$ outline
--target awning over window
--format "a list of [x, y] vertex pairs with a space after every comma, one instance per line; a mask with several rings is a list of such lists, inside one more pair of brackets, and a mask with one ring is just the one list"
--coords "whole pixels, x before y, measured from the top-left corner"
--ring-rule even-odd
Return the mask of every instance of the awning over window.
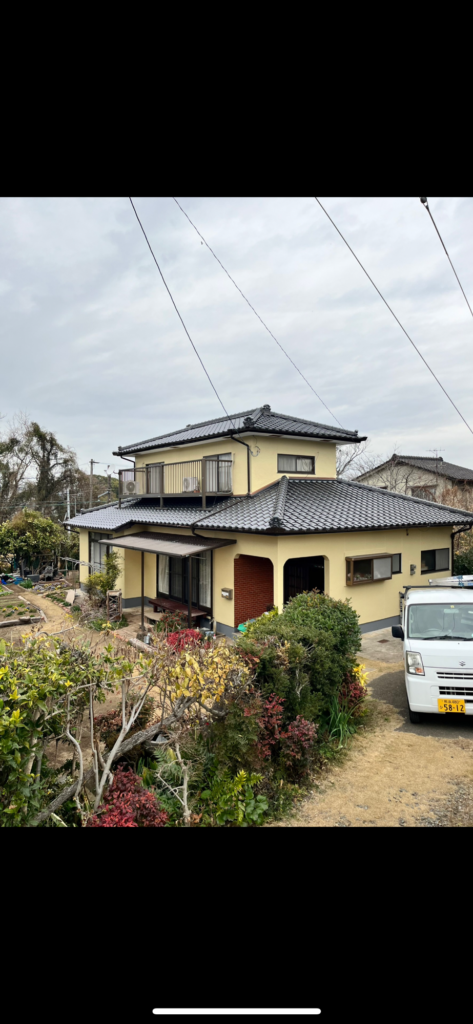
[[236, 540], [187, 536], [179, 536], [171, 534], [163, 534], [148, 532], [140, 532], [113, 538], [109, 538], [98, 541], [111, 547], [121, 547], [132, 550], [167, 555], [180, 558], [199, 555], [202, 551], [215, 549], [237, 543]]

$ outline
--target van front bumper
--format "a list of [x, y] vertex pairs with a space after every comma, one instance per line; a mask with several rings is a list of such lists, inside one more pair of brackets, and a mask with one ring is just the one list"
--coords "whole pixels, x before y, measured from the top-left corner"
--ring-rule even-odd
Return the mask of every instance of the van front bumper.
[[[408, 700], [411, 710], [423, 713], [444, 714], [438, 710], [438, 700], [446, 695], [440, 692], [439, 684], [426, 677], [405, 673], [405, 681]], [[465, 701], [465, 713], [468, 715], [473, 715], [473, 687], [472, 692], [464, 694], [460, 693], [452, 695], [452, 699], [460, 699]]]

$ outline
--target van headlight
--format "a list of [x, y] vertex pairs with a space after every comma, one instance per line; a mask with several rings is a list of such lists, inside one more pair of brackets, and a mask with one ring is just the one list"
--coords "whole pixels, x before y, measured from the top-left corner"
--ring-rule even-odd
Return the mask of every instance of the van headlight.
[[412, 652], [407, 652], [406, 656], [407, 660], [407, 669], [408, 673], [413, 674], [417, 674], [424, 675], [424, 669], [422, 659], [420, 654]]

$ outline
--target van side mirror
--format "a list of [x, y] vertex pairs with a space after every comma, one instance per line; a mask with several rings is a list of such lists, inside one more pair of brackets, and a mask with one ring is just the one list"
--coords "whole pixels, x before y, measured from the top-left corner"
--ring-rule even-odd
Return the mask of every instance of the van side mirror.
[[404, 638], [404, 631], [401, 625], [393, 625], [392, 628], [392, 636], [399, 639], [403, 640]]

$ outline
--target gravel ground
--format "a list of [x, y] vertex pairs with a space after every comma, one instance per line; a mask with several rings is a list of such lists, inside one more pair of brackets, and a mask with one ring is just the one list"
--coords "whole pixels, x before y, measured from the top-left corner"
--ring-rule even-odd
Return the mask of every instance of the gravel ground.
[[402, 662], [399, 658], [398, 640], [391, 647], [378, 641], [390, 636], [390, 629], [374, 634], [365, 634], [360, 658], [368, 672], [368, 704], [370, 714], [367, 726], [353, 737], [344, 757], [315, 778], [312, 792], [301, 803], [293, 815], [281, 823], [274, 823], [267, 827], [470, 827], [473, 823], [473, 717], [429, 715], [421, 726], [409, 723]]

